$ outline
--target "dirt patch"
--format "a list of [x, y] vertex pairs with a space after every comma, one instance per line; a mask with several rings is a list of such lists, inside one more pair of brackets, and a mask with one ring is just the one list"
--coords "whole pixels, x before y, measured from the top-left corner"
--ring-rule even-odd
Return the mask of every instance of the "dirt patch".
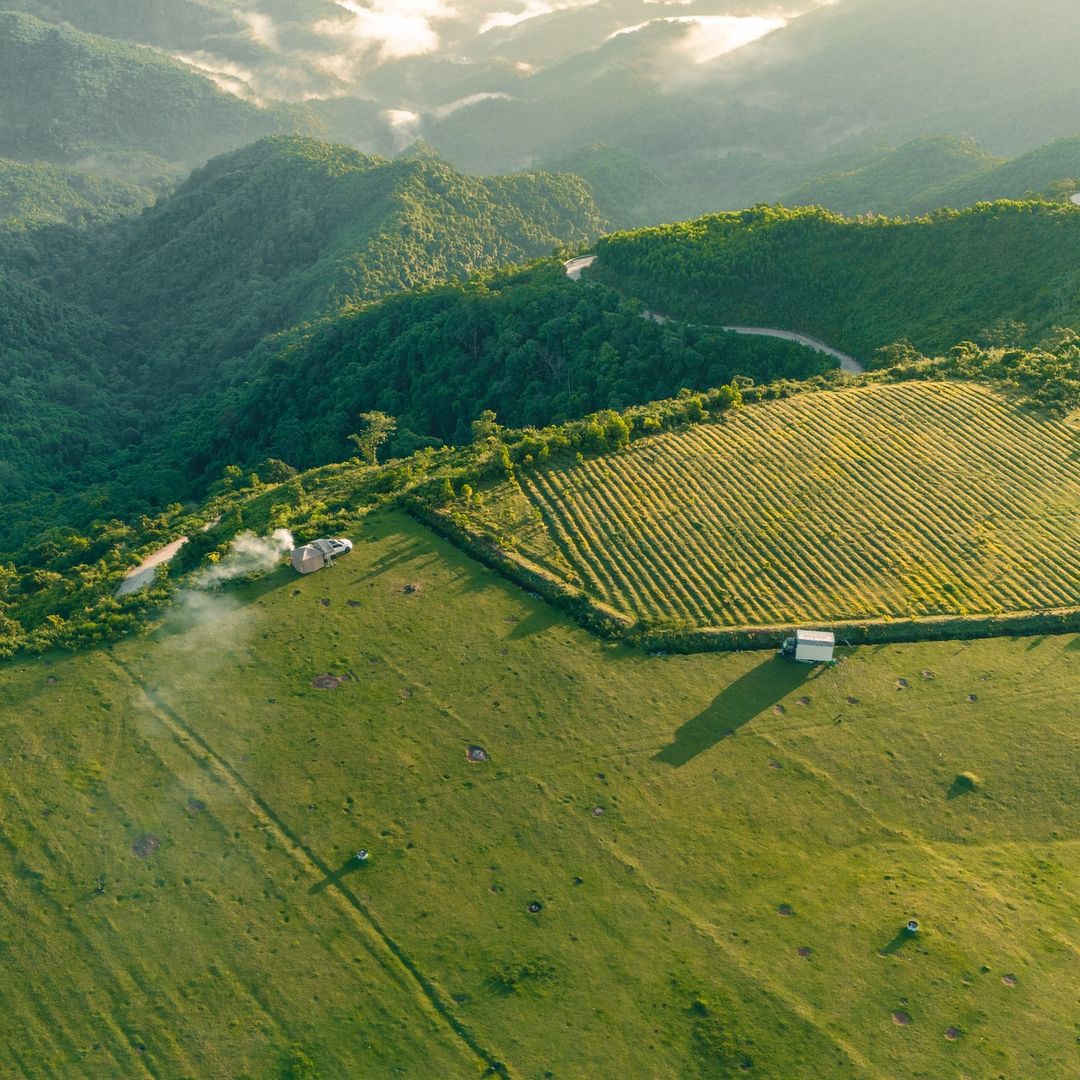
[[814, 950], [810, 947], [806, 946], [802, 946], [798, 948], [797, 952], [800, 957], [805, 958], [810, 957], [813, 953]]
[[346, 677], [341, 677], [331, 674], [326, 674], [315, 677], [310, 684], [314, 688], [324, 690], [336, 690], [346, 681]]
[[894, 1023], [900, 1026], [907, 1026], [911, 1024], [912, 1020], [910, 1014], [903, 1010], [897, 1010], [892, 1013], [892, 1018]]
[[194, 798], [190, 798], [187, 802], [187, 809], [192, 813], [200, 813], [206, 810], [207, 804], [202, 800]]
[[491, 761], [490, 756], [486, 749], [477, 745], [469, 745], [465, 752], [467, 761], [471, 763], [481, 763]]
[[1002, 976], [1002, 983], [1009, 987], [1014, 987], [1018, 985], [1018, 980], [1016, 976], [1012, 974], [1006, 974]]
[[961, 1031], [955, 1027], [949, 1027], [945, 1032], [945, 1038], [950, 1041], [957, 1041], [961, 1035]]
[[910, 684], [908, 680], [904, 678], [897, 678], [895, 684], [897, 690], [903, 690], [909, 688]]
[[135, 855], [142, 859], [146, 858], [153, 854], [160, 846], [160, 839], [150, 834], [144, 834], [136, 839], [132, 845], [132, 850]]
[[777, 908], [777, 913], [783, 917], [791, 917], [794, 913], [793, 907], [789, 904], [780, 904]]

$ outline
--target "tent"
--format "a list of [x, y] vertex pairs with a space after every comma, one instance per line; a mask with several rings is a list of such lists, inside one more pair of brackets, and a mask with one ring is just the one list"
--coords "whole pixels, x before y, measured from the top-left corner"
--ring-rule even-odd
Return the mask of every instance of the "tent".
[[329, 542], [325, 540], [318, 540], [312, 543], [294, 549], [291, 555], [291, 563], [294, 569], [302, 574], [308, 574], [320, 570], [331, 562], [331, 557], [334, 551]]

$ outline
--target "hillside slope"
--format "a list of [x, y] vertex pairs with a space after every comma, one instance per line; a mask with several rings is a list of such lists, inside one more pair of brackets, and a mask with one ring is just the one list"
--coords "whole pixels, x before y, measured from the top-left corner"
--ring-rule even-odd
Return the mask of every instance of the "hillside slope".
[[761, 208], [605, 237], [596, 247], [600, 258], [588, 273], [668, 315], [711, 324], [773, 326], [812, 334], [866, 362], [879, 347], [906, 337], [923, 352], [940, 352], [965, 339], [993, 340], [1005, 324], [1023, 324], [1004, 333], [1031, 342], [1055, 326], [1080, 326], [1080, 266], [1074, 256], [1080, 239], [1080, 212], [1071, 205], [1002, 202], [905, 222], [886, 218], [852, 221], [818, 209]]
[[[814, 180], [786, 194], [781, 201], [788, 206], [819, 205], [849, 216], [868, 213], [895, 215], [907, 214], [915, 204], [928, 209], [958, 205], [945, 193], [955, 184], [959, 190], [965, 183], [976, 185], [1003, 162], [982, 150], [974, 140], [940, 136], [924, 138], [887, 151], [867, 164], [854, 169], [833, 173]], [[1004, 191], [999, 198], [1023, 195], [1029, 188], [1018, 191]], [[929, 193], [941, 191], [941, 202]]]
[[465, 277], [474, 271], [547, 254], [556, 244], [579, 244], [598, 235], [602, 219], [582, 180], [545, 174], [499, 178], [467, 178], [435, 159], [372, 159], [350, 149], [294, 136], [262, 141], [213, 161], [136, 222], [117, 231], [86, 265], [72, 293], [114, 321], [134, 327], [147, 347], [185, 357], [197, 350], [214, 356], [237, 354], [265, 335], [329, 311], [435, 281]]
[[[0, 1031], [17, 1075], [307, 1076], [385, 1078], [478, 1076], [498, 1062], [501, 1076], [678, 1079], [751, 1075], [799, 1080], [902, 1076], [1067, 1076], [1074, 1053], [1076, 909], [1068, 883], [1080, 872], [1072, 729], [1080, 665], [1074, 637], [851, 650], [837, 669], [817, 674], [762, 654], [660, 658], [602, 644], [400, 515], [348, 515], [338, 526], [356, 545], [334, 568], [302, 579], [289, 568], [220, 592], [193, 591], [160, 630], [73, 658], [57, 655], [0, 668], [0, 741], [7, 798], [0, 899], [19, 921], [4, 950], [8, 983]], [[304, 476], [310, 496], [338, 505], [363, 479], [338, 471], [339, 491]], [[262, 512], [289, 502], [297, 484], [260, 493]], [[481, 746], [490, 760], [471, 765], [468, 747]], [[900, 930], [911, 917], [923, 927], [915, 938]]]
[[[915, 382], [798, 395], [787, 401], [754, 404], [711, 422], [641, 440], [618, 455], [521, 471], [517, 483], [496, 487], [489, 508], [454, 505], [458, 514], [502, 522], [504, 536], [521, 532], [521, 554], [602, 603], [648, 624], [693, 627], [766, 627], [1021, 612], [1074, 607], [1080, 594], [1080, 487], [1072, 470], [1080, 440], [1069, 424], [1036, 418], [983, 387], [965, 383]], [[537, 532], [530, 525], [538, 513], [546, 528]]]
[[[18, 449], [19, 492], [49, 489], [80, 505], [80, 523], [87, 524], [87, 492], [75, 492], [75, 468], [82, 488], [98, 480], [111, 486], [104, 503], [116, 515], [187, 496], [193, 448], [169, 441], [178, 431], [164, 419], [178, 408], [206, 398], [212, 429], [231, 429], [220, 394], [228, 385], [259, 381], [289, 347], [284, 340], [252, 351], [264, 337], [398, 290], [461, 278], [506, 263], [524, 262], [564, 244], [579, 244], [598, 235], [602, 221], [583, 180], [544, 174], [469, 179], [430, 157], [387, 161], [296, 136], [263, 141], [210, 163], [176, 192], [136, 218], [80, 230], [48, 227], [11, 232], [2, 257], [11, 263], [8, 322], [17, 332], [26, 312], [56, 308], [57, 327], [70, 327], [76, 311], [86, 316], [87, 343], [54, 334], [16, 334], [10, 343], [8, 416], [48, 412], [52, 436], [30, 424], [36, 434], [26, 442], [26, 424], [0, 420], [0, 432]], [[59, 514], [49, 496], [44, 504], [0, 523], [0, 550], [8, 550], [13, 529], [22, 537], [40, 527], [38, 513]], [[299, 408], [293, 422], [334, 441], [333, 458], [347, 450], [346, 432], [327, 426], [324, 413]], [[152, 473], [139, 446], [150, 436], [166, 446], [164, 472]], [[302, 361], [293, 365], [283, 401], [291, 401], [308, 380]], [[98, 432], [92, 453], [71, 452], [85, 443], [65, 436], [88, 425]], [[357, 408], [371, 407], [384, 386], [367, 384]], [[112, 344], [107, 351], [88, 346], [105, 324]], [[142, 481], [135, 487], [122, 462], [138, 467]], [[234, 459], [254, 461], [254, 441]], [[105, 465], [101, 455], [108, 449], [123, 456]]]
[[197, 71], [160, 53], [51, 24], [14, 12], [0, 12], [0, 108], [6, 120], [0, 130], [0, 156], [26, 160], [41, 159], [60, 164], [92, 163], [96, 169], [138, 179], [171, 174], [267, 134], [297, 130], [316, 133], [316, 122], [300, 107], [259, 108], [222, 91]]
[[112, 178], [82, 171], [54, 166], [42, 162], [26, 163], [0, 159], [0, 231], [61, 224], [81, 227], [136, 213], [153, 204], [154, 196], [150, 190]]
[[783, 196], [784, 205], [819, 205], [850, 216], [860, 214], [919, 215], [941, 208], [961, 208], [987, 201], [1045, 198], [1062, 202], [1080, 189], [1080, 137], [1061, 139], [1009, 160], [995, 159], [970, 139], [929, 136], [887, 151], [858, 167], [822, 176]]

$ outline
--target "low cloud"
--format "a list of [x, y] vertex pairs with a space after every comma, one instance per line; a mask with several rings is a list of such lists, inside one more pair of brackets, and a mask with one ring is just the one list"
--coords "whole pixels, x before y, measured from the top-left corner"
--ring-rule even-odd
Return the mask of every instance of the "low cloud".
[[658, 24], [679, 24], [687, 27], [687, 31], [675, 49], [693, 64], [703, 64], [742, 47], [766, 35], [787, 25], [787, 20], [780, 17], [754, 16], [712, 16], [686, 15], [682, 16], [665, 16], [616, 31], [608, 40], [627, 34], [637, 32]]
[[443, 119], [462, 109], [476, 105], [485, 101], [498, 100], [513, 100], [511, 95], [504, 92], [479, 92], [430, 110], [430, 115], [437, 119]]
[[420, 131], [421, 119], [419, 114], [410, 110], [398, 109], [384, 110], [381, 115], [389, 127], [395, 151], [403, 150], [417, 140]]
[[483, 34], [495, 29], [508, 28], [530, 20], [557, 12], [595, 5], [600, 0], [521, 0], [518, 10], [506, 10], [493, 13], [487, 16], [478, 28], [478, 33]]
[[316, 33], [350, 42], [355, 50], [363, 52], [375, 50], [379, 62], [425, 55], [437, 51], [442, 43], [436, 27], [438, 22], [452, 18], [456, 13], [455, 7], [442, 0], [334, 0], [346, 14], [339, 19], [323, 20], [314, 26]]

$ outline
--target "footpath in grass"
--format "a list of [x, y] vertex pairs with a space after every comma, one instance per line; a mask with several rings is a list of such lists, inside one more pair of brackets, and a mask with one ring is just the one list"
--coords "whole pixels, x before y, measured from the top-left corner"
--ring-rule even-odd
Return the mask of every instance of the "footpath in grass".
[[224, 596], [192, 596], [163, 629], [101, 652], [0, 666], [0, 792], [4, 807], [0, 861], [5, 997], [0, 1033], [13, 1076], [278, 1076], [367, 1077], [472, 1077], [500, 1061], [510, 1077], [934, 1077], [1069, 1075], [1075, 1063], [1075, 961], [1080, 928], [1071, 887], [1080, 871], [1080, 812], [1074, 799], [1080, 650], [1070, 637], [858, 649], [832, 671], [811, 672], [763, 653], [657, 658], [599, 642], [402, 516], [380, 513], [361, 525], [353, 554], [307, 579], [284, 570]]
[[1025, 412], [982, 384], [937, 382], [881, 385], [810, 394], [746, 407], [718, 421], [640, 441], [624, 451], [566, 466], [522, 471], [519, 493], [496, 488], [490, 505], [463, 509], [479, 523], [491, 519], [516, 540], [519, 553], [612, 608], [660, 625], [666, 622], [695, 627], [747, 627], [941, 615], [981, 615], [1073, 607], [1080, 596], [1080, 482], [1074, 469], [1080, 441], [1075, 427]]

